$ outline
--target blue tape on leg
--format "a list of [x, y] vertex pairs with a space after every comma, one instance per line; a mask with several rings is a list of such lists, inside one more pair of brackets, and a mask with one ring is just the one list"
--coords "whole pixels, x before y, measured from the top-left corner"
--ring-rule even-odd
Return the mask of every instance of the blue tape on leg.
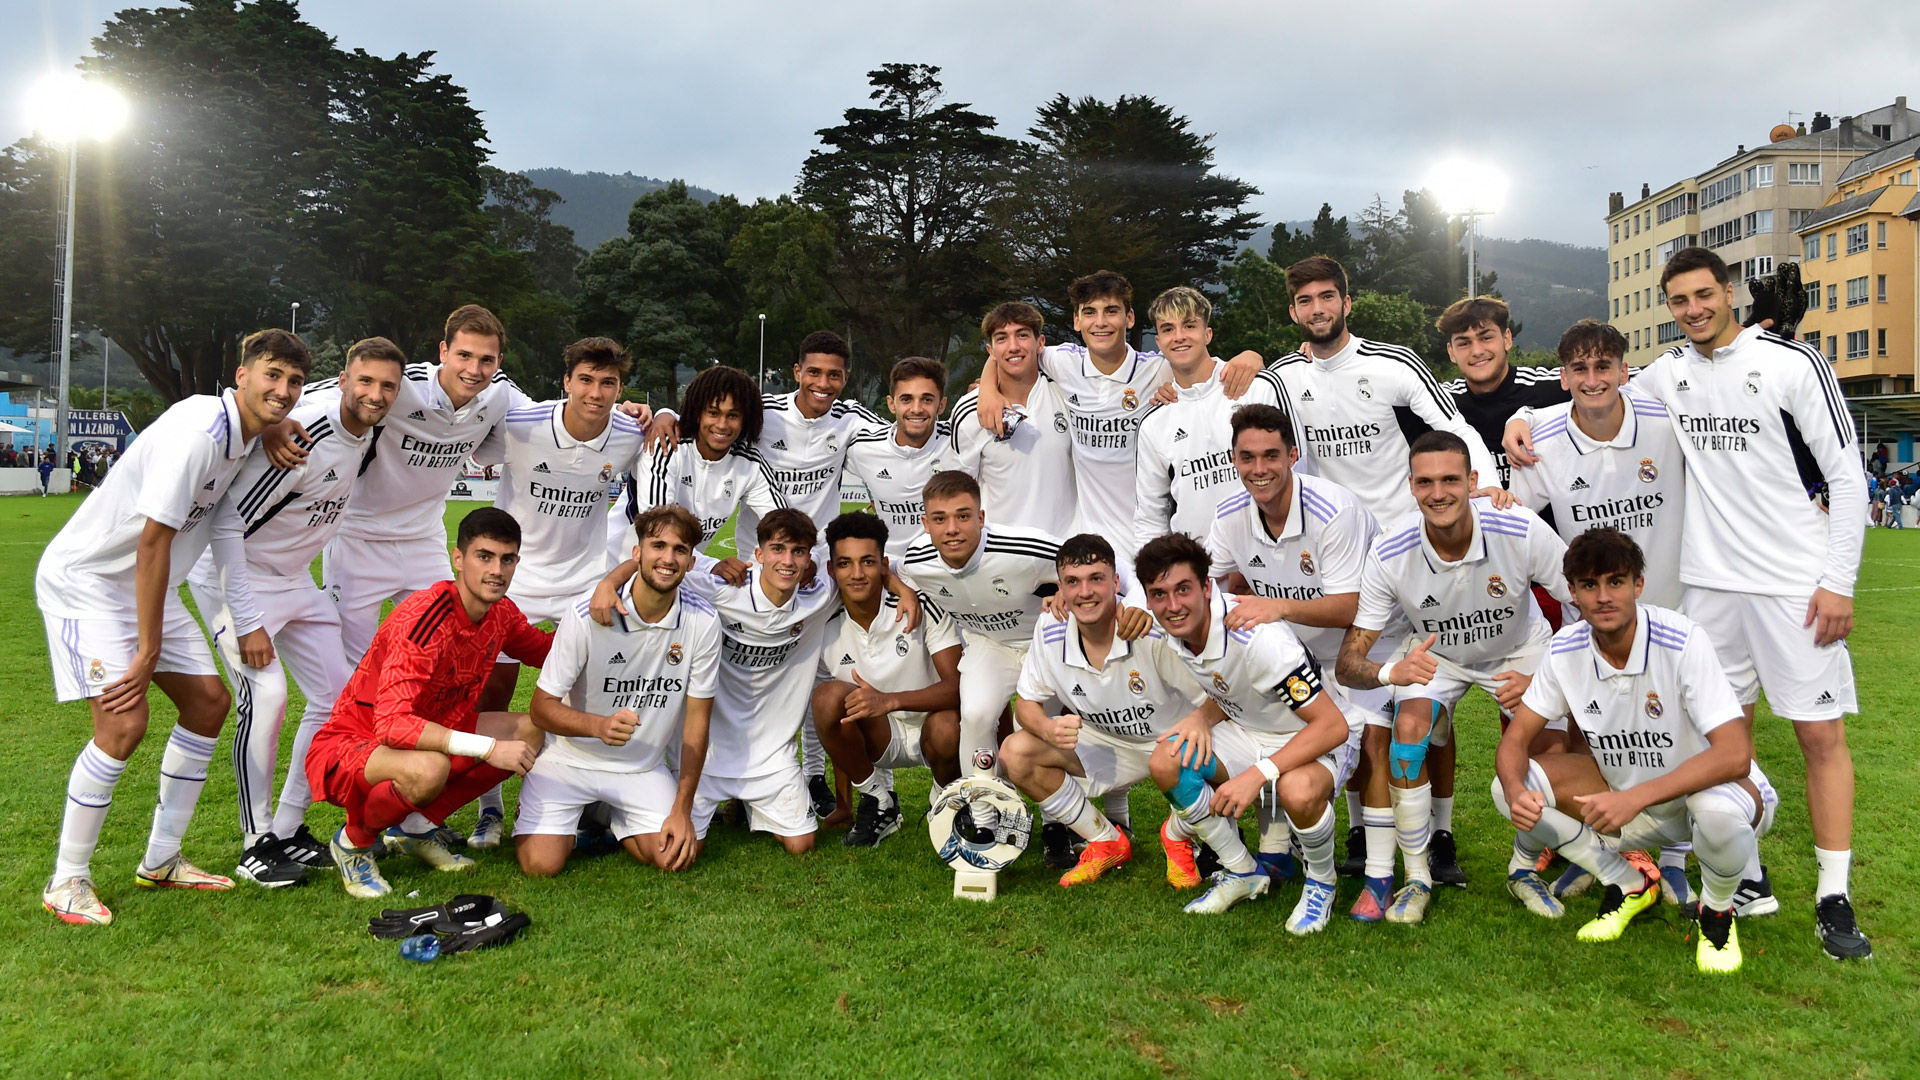
[[1431, 742], [1433, 725], [1442, 714], [1443, 709], [1439, 702], [1431, 701], [1433, 715], [1429, 722], [1428, 730], [1417, 742], [1409, 743], [1400, 741], [1396, 736], [1390, 747], [1390, 775], [1394, 778], [1411, 782], [1417, 777], [1424, 763]]
[[1167, 793], [1170, 803], [1177, 808], [1183, 808], [1191, 805], [1198, 799], [1214, 770], [1214, 762], [1211, 757], [1198, 767], [1191, 765], [1182, 765], [1176, 783]]

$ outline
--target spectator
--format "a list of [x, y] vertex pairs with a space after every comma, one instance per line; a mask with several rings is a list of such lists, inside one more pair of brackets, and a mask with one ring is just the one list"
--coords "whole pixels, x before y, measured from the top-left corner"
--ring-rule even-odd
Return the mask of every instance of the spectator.
[[38, 467], [39, 476], [42, 487], [42, 494], [44, 498], [48, 493], [53, 466], [52, 454], [43, 455]]
[[1889, 467], [1890, 457], [1887, 445], [1883, 442], [1877, 445], [1868, 463], [1868, 469], [1871, 474], [1878, 477], [1885, 477]]

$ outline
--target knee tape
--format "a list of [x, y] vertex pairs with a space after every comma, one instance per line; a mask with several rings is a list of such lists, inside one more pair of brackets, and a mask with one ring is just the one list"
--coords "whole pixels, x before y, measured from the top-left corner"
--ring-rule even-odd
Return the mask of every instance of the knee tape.
[[1211, 758], [1198, 766], [1182, 764], [1176, 783], [1168, 792], [1169, 801], [1176, 807], [1183, 808], [1191, 805], [1200, 797], [1213, 771], [1215, 761]]
[[1443, 714], [1443, 708], [1438, 701], [1430, 703], [1433, 710], [1433, 719], [1426, 734], [1415, 743], [1401, 742], [1396, 733], [1390, 748], [1390, 775], [1395, 778], [1410, 781], [1416, 777], [1423, 766], [1430, 745], [1434, 736], [1434, 726]]

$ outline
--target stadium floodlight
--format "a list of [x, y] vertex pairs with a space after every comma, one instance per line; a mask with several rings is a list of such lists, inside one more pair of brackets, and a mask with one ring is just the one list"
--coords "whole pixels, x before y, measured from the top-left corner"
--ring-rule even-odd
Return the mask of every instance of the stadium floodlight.
[[1444, 211], [1452, 216], [1464, 218], [1467, 224], [1468, 264], [1466, 295], [1472, 297], [1476, 290], [1476, 246], [1478, 217], [1497, 213], [1508, 191], [1508, 178], [1496, 168], [1484, 162], [1455, 157], [1436, 164], [1428, 175], [1425, 187], [1435, 195]]
[[56, 468], [64, 468], [69, 442], [68, 428], [71, 355], [72, 288], [74, 271], [74, 224], [77, 189], [77, 147], [82, 140], [104, 141], [113, 137], [126, 125], [131, 111], [125, 97], [108, 85], [83, 78], [78, 72], [66, 71], [46, 75], [29, 89], [25, 106], [32, 129], [46, 141], [65, 145], [67, 162], [65, 199], [57, 232], [60, 306], [59, 322], [53, 335], [59, 351], [58, 397], [55, 422]]

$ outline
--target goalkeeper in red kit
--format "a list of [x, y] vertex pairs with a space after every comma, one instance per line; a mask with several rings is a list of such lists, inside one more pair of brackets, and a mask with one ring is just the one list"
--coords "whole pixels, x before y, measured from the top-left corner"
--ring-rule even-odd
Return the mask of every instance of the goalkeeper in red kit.
[[331, 851], [350, 895], [372, 899], [390, 891], [373, 858], [382, 830], [388, 847], [418, 857], [441, 871], [472, 868], [472, 860], [449, 851], [439, 836], [445, 818], [512, 774], [523, 774], [533, 765], [543, 737], [525, 714], [476, 711], [479, 697], [499, 653], [535, 668], [545, 663], [554, 635], [533, 628], [506, 594], [519, 558], [520, 527], [510, 513], [489, 506], [471, 512], [461, 522], [452, 556], [456, 578], [412, 594], [393, 610], [337, 700], [329, 720], [314, 738], [305, 765], [313, 792], [346, 810], [347, 822], [332, 839]]

